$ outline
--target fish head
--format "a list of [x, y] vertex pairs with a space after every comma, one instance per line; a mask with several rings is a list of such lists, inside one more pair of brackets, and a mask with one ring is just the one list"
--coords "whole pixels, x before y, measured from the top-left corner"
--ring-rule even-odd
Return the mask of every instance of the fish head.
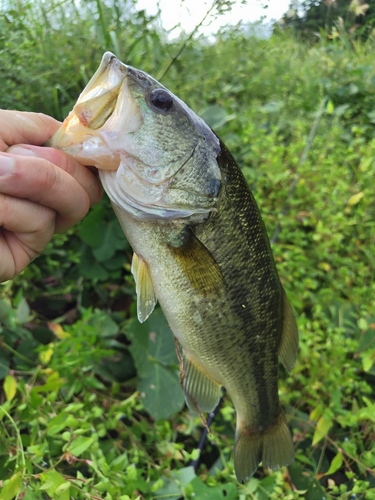
[[73, 109], [60, 128], [50, 140], [48, 145], [59, 148], [70, 154], [83, 164], [97, 167], [104, 187], [111, 201], [120, 208], [141, 219], [168, 219], [183, 218], [199, 215], [206, 216], [216, 207], [221, 186], [221, 173], [216, 159], [220, 151], [220, 142], [211, 129], [182, 101], [148, 74], [122, 63], [112, 53], [105, 53], [98, 69], [80, 96]]

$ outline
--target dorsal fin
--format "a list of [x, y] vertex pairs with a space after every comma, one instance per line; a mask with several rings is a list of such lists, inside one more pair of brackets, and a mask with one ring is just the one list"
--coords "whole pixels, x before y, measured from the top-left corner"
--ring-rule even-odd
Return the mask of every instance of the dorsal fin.
[[152, 312], [157, 302], [149, 272], [148, 264], [142, 257], [134, 253], [133, 256], [131, 271], [134, 277], [136, 283], [137, 305], [137, 314], [138, 320], [142, 323], [147, 320], [147, 319]]
[[282, 289], [283, 315], [283, 324], [282, 333], [278, 350], [279, 358], [286, 370], [291, 371], [295, 363], [298, 351], [298, 330], [297, 325], [293, 311], [284, 289]]

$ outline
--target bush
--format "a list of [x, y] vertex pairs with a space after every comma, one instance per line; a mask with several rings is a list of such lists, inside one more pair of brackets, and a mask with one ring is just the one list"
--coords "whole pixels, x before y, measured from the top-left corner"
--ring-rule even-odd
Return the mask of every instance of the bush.
[[[131, 251], [105, 198], [81, 224], [64, 235], [58, 235], [39, 258], [14, 281], [1, 284], [0, 315], [0, 375], [2, 379], [0, 457], [1, 500], [17, 497], [29, 500], [40, 498], [66, 499], [189, 498], [262, 499], [375, 498], [375, 422], [374, 389], [375, 385], [374, 176], [374, 77], [372, 41], [359, 46], [339, 37], [330, 44], [305, 45], [288, 34], [276, 33], [268, 40], [252, 39], [235, 30], [222, 31], [213, 44], [199, 38], [190, 41], [162, 80], [216, 129], [239, 162], [259, 204], [270, 236], [280, 222], [282, 230], [273, 248], [280, 275], [296, 312], [300, 333], [300, 354], [292, 374], [281, 373], [280, 394], [292, 427], [297, 454], [294, 464], [281, 471], [259, 470], [246, 485], [236, 484], [231, 455], [234, 431], [234, 409], [225, 399], [214, 421], [196, 473], [190, 463], [200, 454], [196, 449], [202, 430], [199, 418], [184, 409], [172, 336], [159, 309], [144, 326], [135, 321], [134, 286], [130, 271]], [[97, 66], [103, 50], [114, 50], [124, 61], [158, 76], [180, 47], [179, 42], [169, 42], [147, 16], [120, 1], [106, 2], [81, 2], [26, 2], [4, 8], [0, 27], [2, 107], [46, 112], [62, 119]], [[300, 160], [318, 112], [318, 126], [305, 160]], [[287, 198], [294, 179], [297, 187]]]

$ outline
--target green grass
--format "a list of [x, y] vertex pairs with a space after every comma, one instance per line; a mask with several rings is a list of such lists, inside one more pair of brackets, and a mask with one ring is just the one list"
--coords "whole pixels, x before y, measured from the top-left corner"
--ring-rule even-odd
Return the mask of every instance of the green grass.
[[[106, 199], [75, 229], [56, 237], [43, 254], [17, 279], [0, 286], [0, 380], [0, 480], [4, 481], [0, 500], [16, 498], [32, 499], [176, 499], [180, 498], [235, 499], [375, 499], [375, 204], [374, 181], [375, 68], [373, 64], [373, 40], [359, 43], [345, 35], [309, 46], [287, 33], [275, 33], [270, 40], [255, 40], [230, 30], [211, 45], [199, 39], [190, 41], [161, 81], [212, 124], [239, 162], [259, 204], [270, 236], [280, 222], [282, 230], [273, 248], [279, 272], [297, 315], [300, 334], [300, 350], [297, 363], [291, 375], [281, 371], [280, 393], [294, 436], [297, 457], [293, 465], [279, 471], [259, 470], [245, 486], [235, 482], [232, 457], [235, 416], [230, 401], [224, 400], [201, 457], [197, 474], [188, 466], [203, 431], [199, 419], [183, 408], [171, 335], [158, 311], [143, 327], [135, 321], [134, 286], [130, 271], [131, 250], [121, 232]], [[43, 3], [23, 1], [9, 7], [0, 21], [0, 107], [45, 112], [63, 119], [97, 66], [104, 50], [113, 50], [123, 61], [157, 76], [179, 50], [180, 43], [167, 43], [144, 13], [133, 12], [125, 19], [123, 2], [106, 3], [98, 1], [79, 4], [67, 1]], [[300, 159], [322, 102], [325, 107], [305, 162]], [[157, 347], [147, 341], [150, 328], [159, 334]], [[295, 177], [299, 179], [291, 199], [286, 200]], [[173, 406], [164, 394], [174, 390]], [[156, 396], [148, 389], [157, 379]]]

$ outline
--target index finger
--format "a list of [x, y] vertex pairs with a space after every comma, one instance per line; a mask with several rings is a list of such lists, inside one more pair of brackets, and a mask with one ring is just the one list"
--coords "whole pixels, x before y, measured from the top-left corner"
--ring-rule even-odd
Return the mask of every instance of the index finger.
[[5, 151], [12, 145], [23, 143], [37, 145], [41, 146], [48, 141], [61, 124], [52, 117], [39, 113], [13, 111], [5, 110], [0, 110], [0, 151]]

